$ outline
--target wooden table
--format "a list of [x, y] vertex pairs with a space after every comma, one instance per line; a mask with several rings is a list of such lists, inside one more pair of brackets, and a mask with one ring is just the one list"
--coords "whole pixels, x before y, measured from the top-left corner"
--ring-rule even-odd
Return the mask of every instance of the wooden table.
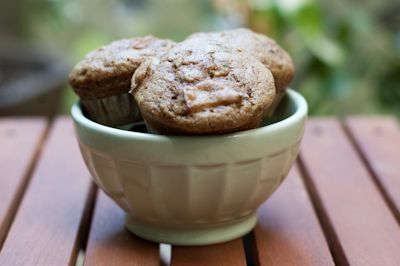
[[[309, 119], [299, 160], [281, 187], [259, 210], [259, 222], [254, 231], [243, 238], [219, 245], [199, 247], [171, 247], [170, 264], [175, 265], [249, 265], [258, 263], [262, 265], [400, 265], [400, 131], [395, 119], [388, 117], [352, 117], [342, 123], [332, 118]], [[74, 136], [71, 119], [63, 117], [49, 123], [39, 118], [34, 119], [0, 118], [0, 265], [73, 265], [78, 264], [93, 265], [160, 265], [160, 245], [141, 240], [124, 230], [124, 213], [90, 182], [90, 178], [81, 158]], [[169, 263], [167, 254], [164, 264]]]

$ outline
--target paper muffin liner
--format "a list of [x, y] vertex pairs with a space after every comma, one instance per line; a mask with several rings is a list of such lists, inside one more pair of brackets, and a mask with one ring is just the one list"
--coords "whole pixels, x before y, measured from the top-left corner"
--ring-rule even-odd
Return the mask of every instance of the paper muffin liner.
[[132, 96], [128, 93], [125, 93], [113, 96], [99, 99], [80, 99], [83, 106], [87, 116], [94, 121], [101, 124], [114, 127], [124, 125], [142, 120], [139, 109], [137, 105]]

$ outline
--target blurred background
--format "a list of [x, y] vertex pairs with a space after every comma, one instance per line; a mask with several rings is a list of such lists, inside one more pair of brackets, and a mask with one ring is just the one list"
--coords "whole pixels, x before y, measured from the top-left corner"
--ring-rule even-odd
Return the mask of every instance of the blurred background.
[[179, 41], [194, 32], [220, 30], [244, 26], [272, 37], [293, 56], [296, 67], [296, 76], [291, 86], [302, 93], [308, 99], [311, 115], [375, 114], [386, 113], [396, 114], [400, 118], [400, 1], [396, 0], [334, 0], [253, 0], [249, 1], [231, 0], [95, 0], [8, 0], [0, 2], [0, 115], [21, 114], [35, 114], [52, 116], [58, 113], [68, 113], [70, 106], [76, 97], [66, 83], [69, 69], [88, 52], [115, 39], [150, 34]]

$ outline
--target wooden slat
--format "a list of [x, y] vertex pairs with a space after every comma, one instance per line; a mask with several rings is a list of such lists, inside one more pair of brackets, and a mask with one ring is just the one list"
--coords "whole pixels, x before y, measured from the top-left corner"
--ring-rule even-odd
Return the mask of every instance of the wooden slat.
[[50, 132], [41, 157], [38, 163], [14, 221], [7, 237], [0, 255], [0, 265], [74, 265], [79, 243], [79, 233], [85, 210], [87, 200], [91, 186], [89, 175], [83, 163], [73, 132], [72, 122], [68, 119], [58, 119]]
[[259, 265], [302, 265], [306, 266], [311, 265], [334, 265], [334, 263], [309, 197], [302, 181], [297, 167], [295, 166], [279, 189], [262, 205], [258, 211], [259, 221], [254, 231], [255, 244]]
[[98, 266], [103, 265], [144, 265], [160, 265], [159, 252], [159, 245], [141, 239], [129, 233], [124, 227], [125, 213], [100, 190], [97, 198], [94, 216], [92, 223], [85, 259], [85, 265], [94, 265]]
[[400, 223], [400, 129], [395, 119], [388, 117], [369, 117], [363, 118], [359, 117], [355, 117], [347, 120], [346, 124], [356, 144], [361, 152], [363, 157], [367, 163], [378, 182], [383, 192], [398, 220]]
[[171, 265], [175, 266], [196, 265], [202, 266], [203, 265], [236, 266], [242, 265], [246, 265], [246, 261], [245, 256], [243, 245], [241, 239], [237, 239], [226, 243], [208, 246], [190, 247], [184, 247], [172, 246]]
[[331, 119], [314, 119], [309, 122], [302, 145], [301, 160], [307, 173], [307, 183], [312, 193], [313, 198], [320, 214], [331, 245], [335, 261], [340, 264], [361, 265], [400, 265], [400, 228], [374, 183], [372, 179], [338, 121]]
[[40, 147], [41, 141], [45, 133], [47, 126], [45, 119], [10, 119], [2, 118], [0, 121], [0, 167], [1, 171], [0, 178], [0, 251], [6, 235], [16, 211], [24, 190], [29, 179], [29, 175], [33, 166]]

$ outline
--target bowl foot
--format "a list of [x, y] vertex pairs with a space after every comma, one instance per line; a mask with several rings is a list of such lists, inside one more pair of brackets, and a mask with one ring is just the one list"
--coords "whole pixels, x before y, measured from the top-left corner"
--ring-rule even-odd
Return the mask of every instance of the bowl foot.
[[155, 225], [144, 223], [133, 218], [129, 215], [126, 216], [126, 226], [129, 231], [138, 236], [144, 239], [160, 243], [166, 243], [176, 245], [190, 246], [214, 244], [229, 241], [242, 236], [251, 231], [256, 224], [257, 220], [255, 213], [227, 224], [221, 224], [213, 226], [209, 226], [202, 228], [180, 228], [177, 225], [175, 228], [167, 227], [162, 227]]

